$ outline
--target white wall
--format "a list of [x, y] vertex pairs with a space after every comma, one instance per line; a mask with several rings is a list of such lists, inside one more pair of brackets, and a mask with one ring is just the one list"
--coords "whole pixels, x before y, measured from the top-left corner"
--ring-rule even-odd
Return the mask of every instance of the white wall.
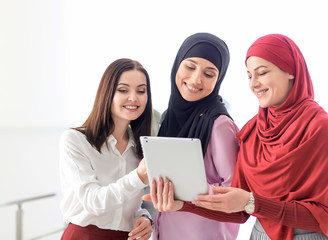
[[240, 128], [251, 116], [257, 112], [257, 102], [248, 89], [248, 83], [244, 61], [245, 54], [249, 45], [260, 36], [270, 33], [281, 33], [290, 36], [300, 46], [307, 60], [314, 82], [318, 101], [324, 106], [324, 71], [326, 64], [328, 33], [326, 29], [328, 18], [322, 1], [316, 1], [311, 6], [308, 1], [276, 1], [265, 4], [261, 1], [209, 1], [146, 1], [104, 1], [76, 1], [72, 2], [70, 39], [71, 39], [70, 53], [71, 61], [70, 70], [72, 76], [69, 80], [70, 86], [66, 92], [71, 94], [74, 90], [74, 86], [79, 87], [80, 91], [67, 98], [68, 118], [71, 122], [78, 124], [87, 116], [90, 111], [97, 85], [103, 72], [109, 63], [117, 58], [128, 57], [138, 59], [148, 70], [151, 77], [154, 107], [161, 111], [166, 109], [170, 88], [169, 79], [171, 67], [177, 51], [183, 40], [191, 34], [201, 31], [207, 31], [219, 36], [227, 42], [231, 52], [231, 64], [226, 78], [222, 87], [222, 94], [231, 104], [232, 114]]
[[326, 107], [325, 90], [326, 83], [325, 74], [328, 51], [328, 32], [326, 28], [328, 17], [325, 11], [325, 0], [304, 1], [282, 0], [268, 2], [259, 0], [217, 1], [206, 0], [202, 1], [183, 0], [175, 1], [132, 0], [124, 1], [97, 0], [93, 1], [77, 0], [14, 0], [10, 1], [0, 0], [0, 28], [1, 32], [0, 45], [0, 107], [2, 115], [0, 127], [43, 126], [50, 127], [79, 125], [85, 120], [91, 109], [98, 84], [105, 69], [113, 60], [122, 57], [136, 58], [147, 68], [151, 76], [154, 107], [161, 111], [166, 108], [170, 87], [169, 83], [170, 69], [179, 46], [186, 37], [198, 31], [207, 31], [219, 36], [227, 42], [231, 52], [231, 62], [227, 76], [222, 86], [222, 94], [231, 104], [232, 114], [240, 128], [257, 110], [257, 102], [248, 89], [247, 77], [244, 62], [245, 53], [250, 44], [260, 36], [270, 33], [282, 33], [290, 37], [298, 44], [306, 58], [314, 83], [316, 98], [320, 104]]
[[[90, 112], [101, 76], [108, 65], [117, 58], [127, 57], [139, 60], [150, 73], [154, 107], [160, 111], [165, 110], [170, 90], [169, 78], [172, 64], [179, 46], [186, 37], [196, 32], [205, 31], [218, 35], [228, 44], [231, 54], [231, 63], [226, 77], [221, 89], [221, 95], [230, 102], [231, 113], [239, 128], [257, 112], [258, 103], [249, 91], [244, 59], [248, 46], [260, 36], [270, 33], [281, 33], [290, 37], [298, 44], [306, 59], [314, 84], [316, 100], [327, 110], [328, 104], [326, 93], [327, 86], [328, 40], [326, 5], [324, 0], [303, 1], [299, 0], [280, 0], [272, 1], [238, 0], [234, 1], [212, 0], [195, 1], [191, 0], [166, 1], [142, 0], [113, 1], [107, 0], [0, 0], [0, 159], [3, 164], [0, 170], [0, 202], [14, 198], [28, 196], [58, 189], [57, 163], [58, 159], [57, 144], [59, 132], [68, 127], [82, 124]], [[4, 239], [3, 233], [0, 229], [0, 238]], [[20, 152], [22, 145], [25, 150]]]
[[1, 0], [0, 4], [0, 77], [1, 81], [0, 92], [0, 104], [1, 114], [0, 127], [60, 126], [68, 122], [65, 105], [66, 101], [63, 96], [69, 77], [68, 73], [69, 67], [69, 57], [68, 46], [70, 39], [65, 27], [71, 22], [67, 18], [69, 9], [65, 5], [65, 1], [33, 0], [30, 1], [18, 0], [9, 1]]

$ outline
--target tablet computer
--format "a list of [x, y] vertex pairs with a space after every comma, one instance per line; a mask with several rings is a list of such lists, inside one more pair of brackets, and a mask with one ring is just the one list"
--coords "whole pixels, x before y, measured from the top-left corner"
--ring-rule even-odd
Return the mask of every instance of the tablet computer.
[[164, 178], [167, 177], [173, 182], [175, 199], [186, 201], [193, 201], [198, 194], [205, 194], [208, 192], [208, 188], [204, 164], [201, 143], [199, 139], [193, 138], [161, 137], [156, 137], [142, 136], [140, 139], [144, 155], [149, 181], [150, 183], [154, 178], [157, 182], [158, 177], [160, 176]]

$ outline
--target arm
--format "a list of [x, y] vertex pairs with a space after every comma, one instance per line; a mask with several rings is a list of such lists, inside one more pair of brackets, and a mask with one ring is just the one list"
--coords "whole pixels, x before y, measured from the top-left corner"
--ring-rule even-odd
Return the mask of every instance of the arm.
[[[253, 215], [257, 217], [267, 218], [289, 227], [303, 229], [312, 231], [321, 232], [318, 222], [307, 208], [296, 201], [292, 202], [279, 201], [262, 197], [253, 192], [255, 200], [255, 210]], [[243, 211], [245, 206], [249, 200], [250, 193], [240, 188], [224, 187], [212, 187], [214, 192], [219, 193], [216, 195], [200, 195], [197, 197], [196, 204], [204, 208], [214, 211], [220, 211], [230, 213], [237, 213]], [[201, 211], [197, 209], [198, 213], [197, 214], [207, 217], [208, 213], [204, 215], [204, 210]], [[212, 211], [211, 214], [215, 214]], [[214, 216], [209, 215], [210, 217]]]
[[[153, 180], [150, 186], [150, 194], [144, 195], [143, 198], [144, 200], [153, 202], [154, 208], [161, 212], [178, 211], [184, 211], [193, 213], [210, 219], [225, 222], [244, 223], [249, 217], [249, 215], [243, 212], [234, 213], [232, 214], [211, 210], [196, 206], [189, 202], [185, 202], [178, 200], [174, 200], [174, 188], [173, 183], [166, 178], [165, 181], [160, 177], [157, 182]], [[208, 196], [215, 196], [213, 195], [205, 195]]]
[[131, 171], [130, 173], [118, 179], [114, 182], [105, 186], [101, 185], [88, 157], [85, 153], [85, 149], [87, 146], [76, 134], [66, 134], [61, 138], [60, 145], [60, 155], [61, 175], [63, 191], [74, 191], [75, 195], [83, 206], [84, 209], [93, 214], [98, 215], [116, 208], [122, 205], [128, 199], [135, 198], [145, 186], [139, 178], [136, 170]]
[[[166, 178], [165, 181], [160, 177], [157, 182], [154, 179], [151, 183], [150, 188], [150, 193], [143, 196], [144, 201], [152, 201], [155, 209], [156, 209], [160, 212], [164, 212], [179, 211], [189, 212], [214, 220], [222, 222], [226, 222], [243, 223], [249, 218], [249, 215], [243, 212], [239, 212], [231, 214], [203, 208], [195, 205], [189, 202], [185, 202], [178, 200], [174, 200], [174, 188], [173, 183]], [[203, 195], [206, 196], [215, 196], [213, 195]]]
[[243, 223], [245, 223], [249, 217], [249, 216], [246, 212], [226, 213], [222, 212], [203, 208], [189, 202], [185, 202], [183, 206], [179, 211], [183, 211], [188, 212], [199, 215], [206, 218], [222, 222]]
[[208, 181], [216, 186], [230, 186], [232, 181], [239, 146], [238, 141], [235, 137], [238, 131], [237, 127], [231, 119], [224, 115], [222, 115], [216, 119], [213, 125], [210, 141], [206, 152], [205, 159], [205, 163]]
[[267, 218], [286, 226], [294, 228], [302, 229], [311, 231], [320, 232], [322, 231], [319, 226], [319, 224], [310, 211], [305, 206], [301, 205], [298, 201], [288, 202], [269, 199], [260, 196], [253, 193], [255, 200], [255, 209], [254, 216]]

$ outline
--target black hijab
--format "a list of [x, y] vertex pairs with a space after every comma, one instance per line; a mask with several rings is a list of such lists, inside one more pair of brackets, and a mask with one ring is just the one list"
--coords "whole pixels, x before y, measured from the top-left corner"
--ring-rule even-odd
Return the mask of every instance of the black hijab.
[[[168, 107], [166, 111], [165, 116], [160, 128], [158, 136], [199, 138], [202, 144], [203, 154], [205, 156], [207, 148], [211, 135], [213, 125], [215, 120], [222, 114], [230, 117], [226, 109], [221, 97], [218, 93], [228, 67], [230, 57], [228, 48], [224, 41], [213, 35], [208, 33], [196, 33], [196, 34], [189, 36], [182, 44], [178, 52], [171, 71], [171, 94]], [[189, 102], [182, 97], [176, 85], [176, 74], [181, 62], [185, 59], [192, 57], [198, 57], [203, 58], [213, 63], [219, 69], [219, 76], [213, 91], [206, 97], [194, 102]]]

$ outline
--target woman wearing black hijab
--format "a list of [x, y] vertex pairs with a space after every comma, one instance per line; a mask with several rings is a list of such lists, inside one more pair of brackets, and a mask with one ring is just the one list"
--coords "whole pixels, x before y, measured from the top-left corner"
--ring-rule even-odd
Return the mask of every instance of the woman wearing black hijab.
[[[230, 186], [232, 179], [238, 151], [238, 141], [234, 138], [239, 130], [229, 115], [226, 109], [221, 97], [218, 93], [229, 64], [229, 50], [224, 41], [209, 33], [197, 33], [185, 39], [178, 52], [171, 73], [171, 94], [168, 107], [165, 113], [159, 132], [159, 136], [181, 137], [200, 138], [202, 145], [208, 185], [225, 186]], [[190, 240], [197, 239], [235, 239], [238, 233], [239, 225], [232, 223], [225, 223], [211, 220], [186, 212], [159, 212], [156, 217], [156, 230], [153, 238], [162, 240], [173, 239], [186, 239]], [[155, 209], [158, 201], [153, 198], [153, 202]], [[154, 181], [152, 187], [156, 186]]]

